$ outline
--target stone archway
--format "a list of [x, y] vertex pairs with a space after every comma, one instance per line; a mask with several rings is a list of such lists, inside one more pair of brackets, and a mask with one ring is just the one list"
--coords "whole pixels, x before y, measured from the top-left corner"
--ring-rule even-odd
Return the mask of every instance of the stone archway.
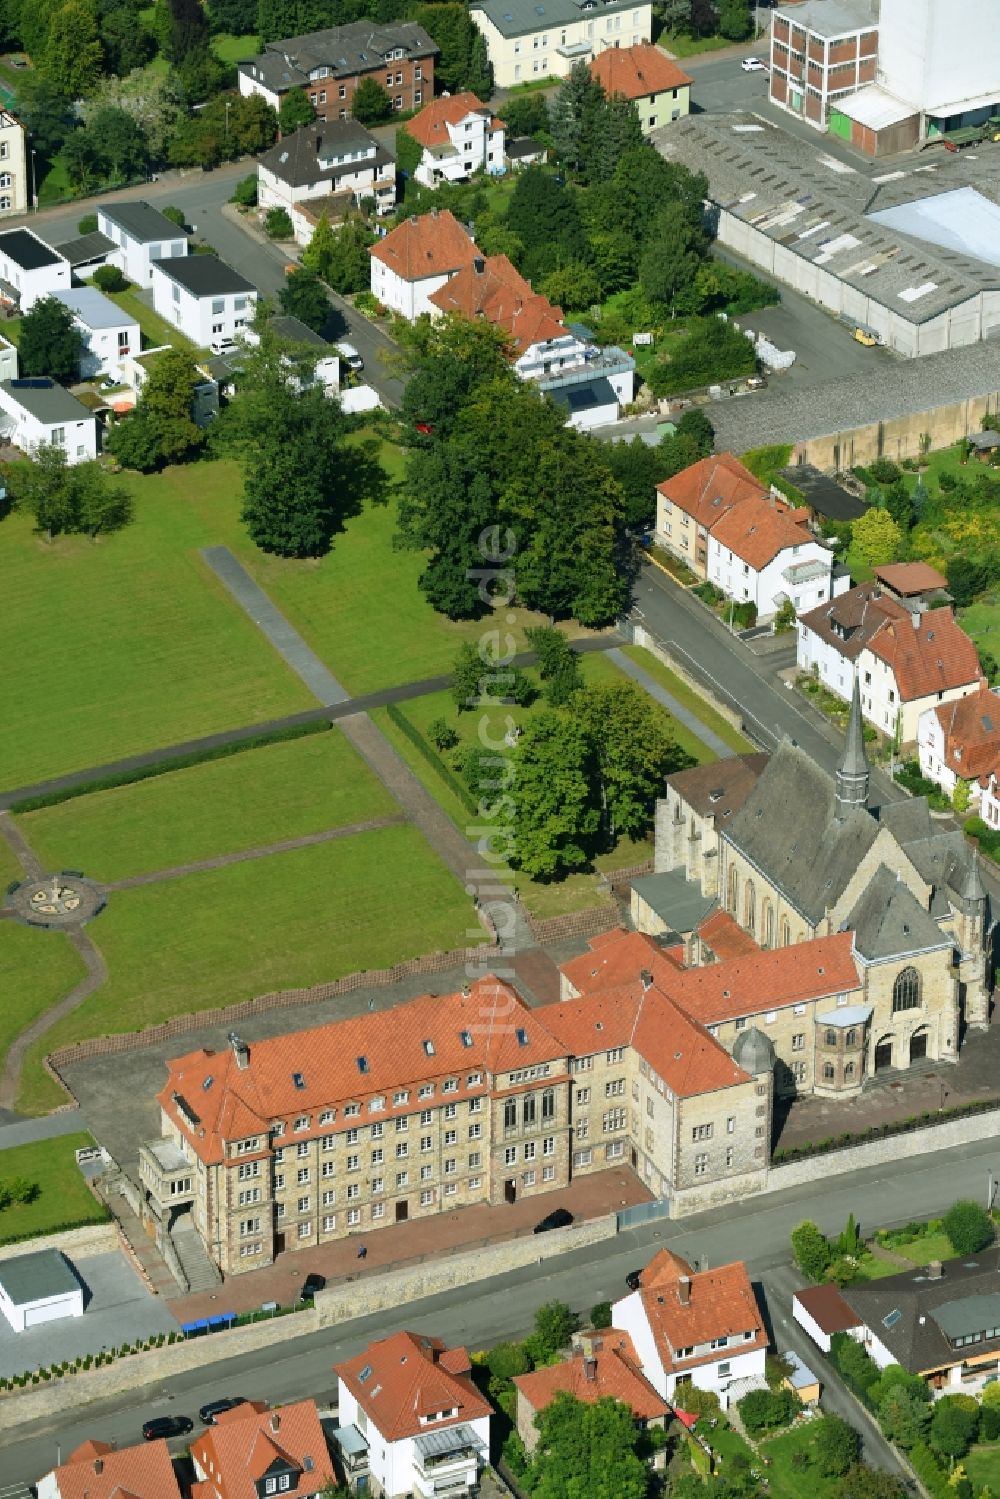
[[909, 1061], [911, 1065], [926, 1058], [928, 1054], [928, 1031], [927, 1027], [921, 1027], [909, 1037]]
[[876, 1042], [874, 1050], [874, 1069], [876, 1073], [886, 1071], [893, 1066], [894, 1037], [890, 1034], [882, 1037]]

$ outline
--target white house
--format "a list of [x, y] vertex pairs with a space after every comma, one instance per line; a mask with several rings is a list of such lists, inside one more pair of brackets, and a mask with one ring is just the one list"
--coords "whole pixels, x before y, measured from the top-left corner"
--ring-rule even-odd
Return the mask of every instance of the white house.
[[57, 293], [57, 299], [69, 309], [82, 338], [80, 373], [82, 379], [107, 376], [117, 381], [122, 379], [122, 360], [141, 351], [140, 324], [94, 287], [83, 287]]
[[37, 1486], [38, 1499], [122, 1499], [126, 1494], [129, 1499], [181, 1499], [181, 1491], [165, 1438], [120, 1449], [109, 1441], [89, 1439], [73, 1450], [66, 1460], [41, 1478]]
[[980, 800], [981, 781], [989, 783], [1000, 769], [1000, 695], [983, 680], [975, 691], [963, 697], [925, 709], [917, 721], [917, 748], [921, 774], [938, 784], [949, 797], [953, 797], [958, 781], [969, 782], [972, 810]]
[[608, 47], [631, 47], [651, 41], [651, 0], [609, 0], [599, 5], [593, 0], [547, 0], [543, 6], [532, 0], [476, 0], [470, 10], [470, 18], [484, 36], [497, 88], [507, 88], [549, 77], [565, 78], [576, 61], [588, 62]]
[[349, 191], [355, 204], [368, 195], [375, 199], [377, 212], [384, 215], [394, 209], [396, 198], [396, 173], [393, 155], [356, 121], [346, 119], [316, 122], [285, 136], [258, 159], [258, 203], [262, 208], [283, 207], [290, 212], [296, 204]]
[[432, 296], [463, 268], [471, 266], [478, 254], [472, 238], [448, 210], [435, 210], [428, 214], [410, 217], [370, 248], [371, 266], [371, 291], [382, 304], [412, 321], [424, 313], [433, 314]]
[[5, 440], [30, 456], [39, 446], [50, 445], [63, 447], [69, 465], [98, 457], [97, 418], [62, 386], [47, 378], [26, 378], [0, 381], [0, 428]]
[[478, 169], [490, 174], [502, 174], [505, 170], [505, 125], [472, 93], [467, 91], [434, 99], [403, 127], [423, 148], [422, 158], [414, 171], [415, 180], [432, 189], [443, 182], [466, 181]]
[[158, 260], [188, 256], [188, 241], [185, 232], [156, 209], [144, 201], [114, 203], [98, 207], [98, 229], [118, 247], [118, 255], [108, 258], [118, 264], [128, 278], [144, 288], [152, 285], [152, 266]]
[[0, 1263], [0, 1311], [15, 1332], [23, 1332], [46, 1323], [83, 1315], [83, 1287], [60, 1252], [55, 1249], [46, 1249], [16, 1256]]
[[630, 1334], [644, 1377], [662, 1397], [683, 1409], [683, 1386], [689, 1383], [700, 1389], [715, 1391], [724, 1410], [735, 1385], [740, 1396], [748, 1387], [744, 1381], [763, 1384], [768, 1338], [746, 1269], [742, 1261], [696, 1273], [682, 1258], [663, 1248], [641, 1273], [639, 1287], [612, 1307], [612, 1326]]
[[445, 1492], [454, 1495], [475, 1490], [480, 1473], [489, 1460], [489, 1432], [492, 1407], [479, 1393], [471, 1377], [471, 1362], [464, 1348], [449, 1349], [438, 1339], [403, 1331], [369, 1346], [361, 1355], [334, 1367], [338, 1378], [339, 1426], [333, 1435], [352, 1487], [370, 1488], [387, 1499], [410, 1494], [425, 1499]]
[[210, 347], [217, 351], [234, 343], [237, 336], [253, 319], [258, 293], [253, 285], [216, 256], [206, 254], [155, 262], [152, 266], [153, 307], [164, 320], [176, 327], [198, 348]]
[[0, 214], [17, 214], [26, 212], [29, 206], [26, 136], [25, 128], [15, 117], [4, 110], [0, 110]]
[[6, 300], [17, 304], [22, 314], [30, 311], [36, 301], [61, 290], [68, 290], [71, 282], [70, 263], [57, 251], [53, 249], [28, 228], [18, 228], [0, 232], [0, 295]]
[[[707, 579], [736, 602], [753, 601], [759, 621], [773, 617], [785, 601], [790, 601], [798, 614], [830, 599], [833, 588], [833, 554], [830, 548], [814, 538], [808, 528], [808, 511], [794, 510], [772, 496], [749, 495], [740, 503], [725, 511], [708, 530]], [[844, 588], [850, 580], [843, 578]]]

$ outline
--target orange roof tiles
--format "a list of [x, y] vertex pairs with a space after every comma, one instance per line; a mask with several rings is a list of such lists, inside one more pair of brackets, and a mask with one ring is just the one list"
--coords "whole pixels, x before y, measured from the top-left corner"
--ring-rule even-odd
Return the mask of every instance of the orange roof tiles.
[[783, 550], [797, 546], [812, 539], [807, 527], [809, 511], [804, 507], [797, 511], [770, 497], [748, 495], [721, 515], [710, 527], [712, 538], [759, 572]]
[[624, 48], [607, 48], [596, 56], [589, 64], [591, 76], [600, 82], [609, 98], [619, 95], [631, 100], [689, 86], [693, 80], [657, 47], [646, 43]]
[[652, 936], [617, 928], [589, 939], [590, 954], [585, 953], [560, 965], [560, 972], [579, 994], [587, 994], [636, 979], [643, 968], [650, 969], [657, 978], [661, 965], [674, 970], [677, 966], [664, 956], [664, 951]]
[[491, 130], [504, 129], [503, 122], [492, 116], [492, 111], [480, 101], [475, 94], [465, 91], [453, 95], [437, 98], [423, 108], [404, 127], [413, 138], [427, 148], [450, 144], [451, 139], [447, 127], [460, 125], [471, 113], [489, 117]]
[[735, 1347], [744, 1352], [767, 1346], [768, 1339], [745, 1265], [739, 1262], [700, 1272], [674, 1274], [672, 1268], [663, 1264], [650, 1285], [645, 1284], [655, 1262], [644, 1273], [638, 1292], [664, 1370], [684, 1370], [705, 1362], [716, 1362], [719, 1357], [718, 1349], [708, 1349], [701, 1355], [681, 1357], [682, 1352], [724, 1337], [739, 1339]]
[[242, 1404], [217, 1416], [215, 1423], [191, 1444], [191, 1453], [204, 1475], [204, 1496], [218, 1495], [220, 1499], [257, 1499], [257, 1483], [274, 1467], [292, 1470], [293, 1483], [280, 1492], [291, 1495], [312, 1495], [328, 1481], [337, 1481], [314, 1400], [305, 1400], [270, 1410], [258, 1402]]
[[[467, 1371], [471, 1368], [465, 1349], [447, 1350], [442, 1340], [402, 1331], [370, 1345], [361, 1355], [334, 1366], [337, 1374], [385, 1441], [394, 1441], [430, 1430], [446, 1429], [458, 1423], [492, 1415], [492, 1407], [480, 1394]], [[420, 1419], [454, 1409], [455, 1415], [427, 1424]], [[371, 1372], [361, 1379], [366, 1368]]]
[[1000, 764], [1000, 696], [991, 690], [984, 679], [976, 691], [947, 703], [937, 705], [933, 710], [944, 733], [944, 763], [966, 780], [986, 775]]
[[905, 597], [936, 589], [943, 589], [947, 587], [946, 578], [924, 561], [892, 564], [874, 568], [875, 577], [893, 592]]
[[449, 210], [434, 210], [427, 214], [409, 218], [370, 248], [369, 253], [407, 282], [455, 272], [471, 264], [477, 253], [473, 240]]
[[712, 951], [721, 963], [733, 958], [748, 956], [759, 951], [759, 946], [751, 935], [740, 927], [729, 913], [720, 910], [705, 919], [697, 930], [697, 935]]
[[782, 948], [755, 952], [726, 962], [688, 969], [680, 976], [675, 993], [676, 1000], [693, 1018], [707, 1025], [789, 1004], [859, 989], [860, 981], [853, 956], [853, 934], [847, 931]]
[[180, 1499], [181, 1493], [166, 1443], [163, 1439], [117, 1450], [106, 1442], [88, 1441], [75, 1449], [68, 1462], [57, 1467], [54, 1471], [61, 1499]]
[[482, 317], [510, 334], [519, 353], [534, 344], [566, 336], [562, 310], [534, 291], [504, 254], [491, 257], [479, 257], [428, 298], [443, 313], [455, 312], [470, 318]]
[[627, 1404], [638, 1419], [651, 1420], [668, 1415], [670, 1408], [642, 1375], [638, 1358], [629, 1335], [621, 1330], [609, 1329], [590, 1339], [591, 1354], [582, 1349], [564, 1361], [514, 1378], [513, 1383], [535, 1412], [543, 1411], [559, 1393], [567, 1393], [583, 1403], [595, 1403], [600, 1399], [609, 1397]]
[[706, 457], [656, 486], [658, 491], [693, 518], [701, 527], [711, 528], [726, 510], [750, 497], [761, 498], [770, 492], [739, 461], [731, 452]]
[[980, 682], [982, 674], [975, 645], [958, 623], [951, 608], [941, 608], [912, 616], [908, 613], [885, 622], [868, 643], [868, 649], [891, 669], [902, 701], [910, 701], [941, 691]]

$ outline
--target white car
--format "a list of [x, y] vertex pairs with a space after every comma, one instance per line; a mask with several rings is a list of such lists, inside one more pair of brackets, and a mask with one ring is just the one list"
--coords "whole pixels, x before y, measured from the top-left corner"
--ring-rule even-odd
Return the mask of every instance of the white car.
[[756, 72], [768, 72], [767, 66], [761, 58], [751, 56], [743, 59], [741, 63], [742, 70], [749, 73]]

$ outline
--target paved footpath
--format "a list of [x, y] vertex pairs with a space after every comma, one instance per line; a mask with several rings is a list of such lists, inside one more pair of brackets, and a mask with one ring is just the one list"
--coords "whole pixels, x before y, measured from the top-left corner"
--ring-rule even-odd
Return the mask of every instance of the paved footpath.
[[81, 1109], [73, 1108], [49, 1115], [0, 1125], [0, 1151], [14, 1147], [87, 1130]]
[[75, 1010], [108, 980], [108, 970], [103, 955], [85, 932], [78, 928], [65, 933], [85, 965], [86, 974], [62, 1000], [42, 1013], [35, 1021], [18, 1035], [9, 1047], [0, 1076], [0, 1109], [15, 1109], [24, 1057], [29, 1047], [53, 1026]]
[[664, 688], [647, 672], [619, 649], [615, 648], [608, 652], [609, 659], [665, 708], [694, 735], [711, 749], [719, 758], [732, 757], [735, 753], [725, 742]]

